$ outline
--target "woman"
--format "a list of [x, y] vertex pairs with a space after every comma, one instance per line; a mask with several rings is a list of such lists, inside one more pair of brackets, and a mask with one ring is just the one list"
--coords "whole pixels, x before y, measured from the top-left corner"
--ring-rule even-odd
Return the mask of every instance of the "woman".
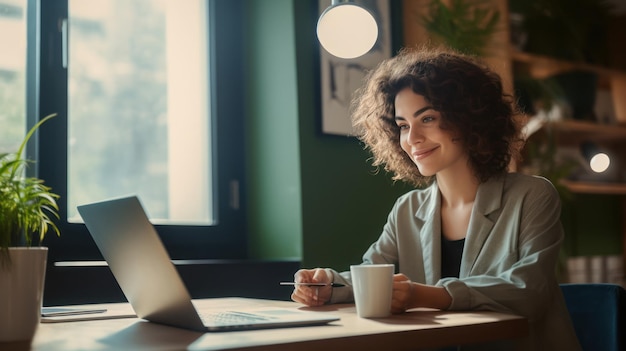
[[[529, 318], [530, 336], [516, 346], [531, 350], [578, 350], [579, 346], [555, 274], [555, 269], [563, 236], [560, 220], [560, 199], [553, 185], [544, 178], [507, 172], [509, 164], [517, 159], [522, 140], [511, 97], [504, 93], [500, 77], [473, 58], [440, 49], [422, 49], [414, 51], [405, 51], [381, 64], [368, 75], [365, 85], [359, 90], [352, 115], [355, 129], [361, 131], [360, 138], [373, 154], [374, 165], [383, 167], [394, 175], [394, 179], [406, 181], [419, 187], [398, 198], [379, 238], [363, 255], [363, 263], [394, 263], [399, 273], [394, 276], [392, 312], [399, 313], [411, 308], [424, 307], [446, 310], [490, 310], [517, 314]], [[340, 273], [330, 269], [299, 270], [295, 275], [296, 282], [332, 282], [346, 284], [341, 288], [296, 286], [291, 299], [309, 306], [353, 301], [349, 271]]]

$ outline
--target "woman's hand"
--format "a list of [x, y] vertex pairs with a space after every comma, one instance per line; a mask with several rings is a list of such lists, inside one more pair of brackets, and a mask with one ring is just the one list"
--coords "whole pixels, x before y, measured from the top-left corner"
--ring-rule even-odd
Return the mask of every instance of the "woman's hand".
[[449, 308], [452, 302], [452, 298], [443, 286], [433, 286], [412, 282], [408, 277], [403, 274], [394, 274], [391, 313], [401, 313], [412, 308], [423, 307], [444, 310]]
[[413, 294], [414, 290], [414, 283], [408, 277], [403, 274], [395, 274], [393, 278], [393, 288], [392, 297], [391, 312], [395, 314], [404, 312], [408, 309], [412, 308], [415, 303]]
[[332, 294], [332, 288], [329, 283], [332, 283], [332, 276], [329, 276], [324, 269], [318, 268], [314, 269], [302, 269], [297, 271], [294, 276], [294, 281], [297, 283], [324, 283], [330, 285], [317, 287], [311, 286], [296, 285], [291, 296], [292, 300], [309, 306], [319, 306], [323, 305], [329, 301]]

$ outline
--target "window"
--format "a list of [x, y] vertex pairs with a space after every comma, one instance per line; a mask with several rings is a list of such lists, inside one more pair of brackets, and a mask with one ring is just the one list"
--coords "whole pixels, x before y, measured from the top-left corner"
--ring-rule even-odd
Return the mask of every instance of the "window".
[[80, 222], [76, 205], [129, 194], [138, 194], [153, 223], [214, 224], [210, 166], [211, 160], [209, 119], [207, 2], [203, 0], [130, 0], [70, 0], [68, 9], [67, 42], [69, 46], [68, 68], [68, 221]]
[[38, 175], [60, 195], [61, 237], [48, 235], [44, 243], [49, 249], [49, 269], [46, 287], [63, 273], [53, 267], [59, 261], [99, 260], [100, 255], [76, 212], [76, 205], [131, 194], [138, 194], [173, 259], [246, 258], [244, 187], [243, 178], [244, 168], [242, 125], [245, 116], [242, 103], [243, 79], [242, 1], [236, 0], [132, 0], [24, 0], [36, 8], [41, 20], [37, 22], [36, 13], [28, 17], [29, 28], [37, 25], [39, 36], [29, 36], [28, 42], [38, 42], [28, 54], [38, 59], [39, 65], [28, 71], [38, 77], [38, 87], [30, 86], [28, 92], [39, 97], [38, 118], [56, 112], [58, 116], [42, 126], [39, 134]]
[[16, 152], [25, 134], [26, 108], [26, 26], [25, 0], [0, 0], [0, 44], [2, 48], [2, 54], [0, 54], [0, 126], [0, 153]]

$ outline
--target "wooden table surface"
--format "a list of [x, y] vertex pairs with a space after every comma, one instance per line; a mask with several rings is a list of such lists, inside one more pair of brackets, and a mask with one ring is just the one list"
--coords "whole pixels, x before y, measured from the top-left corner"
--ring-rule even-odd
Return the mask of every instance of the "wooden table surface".
[[[242, 331], [201, 333], [152, 323], [133, 317], [52, 323], [41, 323], [32, 342], [18, 343], [0, 343], [0, 350], [6, 351], [21, 350], [43, 351], [106, 350], [265, 350], [272, 351], [295, 350], [301, 351], [314, 350], [412, 350], [482, 342], [495, 340], [523, 338], [528, 335], [527, 319], [517, 316], [493, 312], [449, 312], [425, 309], [415, 309], [403, 314], [377, 319], [365, 319], [357, 317], [354, 304], [340, 304], [308, 309], [318, 312], [338, 315], [341, 319], [326, 325], [318, 326]], [[306, 308], [292, 302], [238, 298], [194, 299], [194, 303], [200, 311], [230, 306], [235, 307], [247, 305]], [[110, 315], [133, 313], [128, 304], [88, 305], [92, 307], [102, 306], [108, 309]]]

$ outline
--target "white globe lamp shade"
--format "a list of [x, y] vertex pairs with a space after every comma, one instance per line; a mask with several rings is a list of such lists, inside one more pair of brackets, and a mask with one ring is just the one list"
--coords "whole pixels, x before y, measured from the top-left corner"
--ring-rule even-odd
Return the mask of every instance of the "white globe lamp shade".
[[589, 162], [590, 167], [594, 172], [598, 173], [602, 173], [606, 171], [609, 167], [610, 165], [610, 159], [608, 155], [604, 153], [599, 153], [595, 155], [594, 155]]
[[334, 3], [324, 11], [320, 17], [317, 24], [317, 35], [320, 43], [327, 52], [339, 58], [350, 59], [361, 56], [369, 52], [376, 42], [378, 37], [378, 27], [374, 18], [371, 13], [362, 7], [353, 3]]

